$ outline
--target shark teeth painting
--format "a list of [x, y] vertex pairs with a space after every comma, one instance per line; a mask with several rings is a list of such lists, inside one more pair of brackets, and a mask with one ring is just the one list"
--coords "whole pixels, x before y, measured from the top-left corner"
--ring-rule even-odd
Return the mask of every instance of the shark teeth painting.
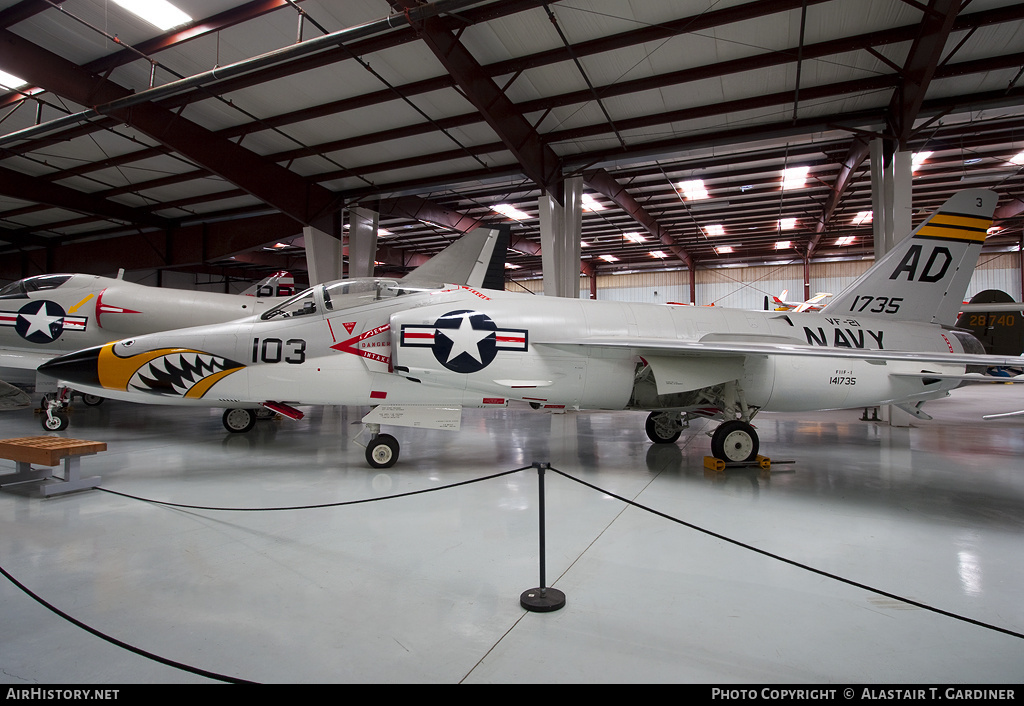
[[179, 349], [154, 358], [139, 368], [129, 380], [128, 389], [158, 395], [189, 398], [201, 398], [216, 381], [245, 366], [232, 360], [198, 351]]

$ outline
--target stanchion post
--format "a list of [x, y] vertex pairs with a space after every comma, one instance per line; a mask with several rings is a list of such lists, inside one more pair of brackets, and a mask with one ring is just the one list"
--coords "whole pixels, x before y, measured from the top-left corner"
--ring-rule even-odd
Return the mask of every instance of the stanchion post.
[[539, 488], [539, 541], [540, 583], [539, 587], [530, 589], [522, 593], [520, 599], [521, 606], [527, 610], [535, 612], [552, 612], [564, 607], [566, 599], [562, 591], [546, 586], [546, 558], [544, 472], [551, 464], [536, 462], [532, 465], [538, 470]]

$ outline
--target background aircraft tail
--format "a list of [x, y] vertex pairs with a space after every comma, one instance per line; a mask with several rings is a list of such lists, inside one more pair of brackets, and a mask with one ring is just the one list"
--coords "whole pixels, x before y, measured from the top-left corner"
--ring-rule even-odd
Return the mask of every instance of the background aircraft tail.
[[1024, 352], [1024, 305], [1015, 302], [1009, 294], [1000, 290], [984, 290], [973, 297], [968, 305], [962, 307], [962, 312], [956, 323], [956, 327], [970, 330], [982, 344], [987, 355], [1018, 356]]
[[992, 191], [975, 189], [958, 192], [848, 288], [833, 298], [821, 311], [827, 315], [846, 316], [857, 314], [881, 315], [896, 320], [928, 322], [952, 325], [956, 319], [978, 260], [999, 196]]
[[290, 296], [296, 293], [293, 275], [290, 272], [281, 270], [276, 272], [271, 276], [264, 279], [248, 288], [242, 293], [243, 295], [259, 297], [277, 297]]

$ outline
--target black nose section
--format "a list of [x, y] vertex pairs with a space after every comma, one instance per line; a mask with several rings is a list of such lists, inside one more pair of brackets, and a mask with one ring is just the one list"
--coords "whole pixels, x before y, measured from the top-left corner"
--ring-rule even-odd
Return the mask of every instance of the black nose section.
[[68, 383], [95, 386], [100, 386], [98, 374], [98, 358], [101, 347], [93, 347], [58, 357], [44, 363], [38, 367], [36, 371]]

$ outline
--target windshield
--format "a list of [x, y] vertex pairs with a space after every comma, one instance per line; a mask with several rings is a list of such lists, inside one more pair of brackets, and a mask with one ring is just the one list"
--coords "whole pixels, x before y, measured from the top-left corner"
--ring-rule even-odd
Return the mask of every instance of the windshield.
[[30, 292], [38, 291], [57, 288], [71, 278], [71, 274], [63, 274], [59, 275], [40, 275], [20, 280], [7, 285], [0, 289], [0, 296], [22, 296]]
[[264, 313], [260, 318], [267, 320], [277, 317], [287, 318], [312, 314], [316, 312], [318, 306], [322, 306], [325, 312], [334, 312], [377, 301], [405, 295], [425, 290], [424, 288], [403, 286], [396, 280], [373, 278], [357, 278], [336, 281], [322, 285], [318, 285], [297, 295]]

